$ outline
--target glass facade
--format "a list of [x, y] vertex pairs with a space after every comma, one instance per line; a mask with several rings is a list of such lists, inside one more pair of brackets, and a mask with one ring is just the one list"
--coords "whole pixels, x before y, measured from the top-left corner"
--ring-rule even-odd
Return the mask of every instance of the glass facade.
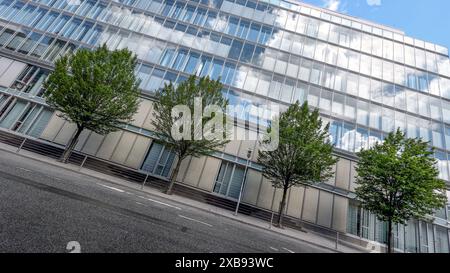
[[214, 186], [214, 192], [231, 198], [238, 199], [240, 192], [242, 184], [244, 181], [244, 169], [236, 165], [229, 162], [225, 162], [221, 165], [219, 173], [217, 177], [217, 180]]
[[143, 91], [151, 94], [165, 83], [183, 81], [189, 74], [208, 75], [215, 79], [220, 77], [226, 88], [223, 93], [234, 103], [259, 105], [278, 103], [284, 106], [292, 102], [308, 100], [312, 106], [319, 108], [332, 123], [331, 130], [334, 145], [339, 149], [355, 152], [376, 142], [397, 127], [401, 127], [409, 137], [422, 137], [441, 151], [436, 156], [440, 162], [442, 178], [448, 179], [448, 151], [450, 147], [450, 65], [446, 51], [438, 46], [411, 39], [397, 32], [357, 23], [322, 12], [317, 13], [299, 8], [299, 12], [272, 5], [263, 1], [80, 1], [81, 5], [71, 5], [69, 1], [22, 1], [0, 0], [0, 16], [3, 20], [0, 36], [0, 45], [6, 49], [51, 62], [60, 56], [81, 47], [90, 48], [106, 43], [111, 49], [127, 47], [136, 52], [142, 63], [137, 70]]
[[[330, 133], [337, 150], [353, 153], [372, 146], [398, 127], [405, 131], [408, 137], [421, 137], [435, 147], [441, 178], [449, 182], [450, 136], [450, 64], [447, 48], [409, 37], [400, 31], [299, 3], [276, 0], [117, 0], [113, 1], [95, 0], [70, 1], [66, 0], [0, 0], [0, 56], [4, 51], [47, 67], [62, 55], [84, 48], [94, 48], [104, 43], [111, 49], [129, 48], [137, 54], [139, 61], [136, 73], [140, 79], [143, 94], [150, 97], [167, 82], [179, 83], [192, 74], [220, 79], [224, 86], [223, 94], [235, 105], [260, 107], [264, 105], [279, 104], [283, 110], [293, 102], [307, 100], [311, 106], [319, 109], [324, 118], [331, 123]], [[35, 105], [43, 105], [41, 83], [49, 71], [37, 65], [29, 65], [0, 96], [0, 126], [13, 130], [26, 130], [40, 113]], [[382, 234], [377, 232], [383, 227], [373, 216], [363, 212], [356, 213], [349, 209], [348, 232], [373, 240], [383, 241]], [[163, 162], [174, 160], [155, 145], [153, 162], [150, 153], [143, 167], [162, 176], [167, 176], [168, 170], [158, 158], [163, 157]], [[230, 188], [232, 177], [225, 179], [220, 171], [213, 191], [235, 196]], [[17, 95], [27, 94], [28, 106], [9, 101], [7, 91]], [[408, 251], [416, 246], [404, 243], [410, 234], [401, 231], [397, 241]], [[416, 232], [433, 229], [434, 234], [447, 234], [447, 251], [448, 247], [448, 234], [433, 226], [429, 229], [419, 225]], [[445, 220], [448, 214], [445, 210], [440, 216]], [[0, 58], [0, 75], [4, 69]], [[253, 119], [251, 113], [246, 118]]]
[[165, 148], [161, 143], [154, 142], [151, 147], [146, 157], [142, 166], [142, 170], [146, 171], [148, 173], [158, 176], [164, 177], [168, 177], [170, 172], [171, 167], [175, 158], [175, 154], [169, 150]]

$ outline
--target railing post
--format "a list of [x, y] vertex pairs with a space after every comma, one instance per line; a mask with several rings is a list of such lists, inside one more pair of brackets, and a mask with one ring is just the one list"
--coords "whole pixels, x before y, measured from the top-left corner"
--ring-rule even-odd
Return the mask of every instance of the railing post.
[[86, 161], [87, 161], [88, 156], [86, 155], [83, 160], [79, 168], [79, 171], [81, 171], [83, 167], [84, 166]]
[[337, 230], [336, 235], [335, 249], [338, 250], [339, 238], [339, 233]]
[[248, 149], [247, 154], [247, 160], [245, 168], [243, 180], [240, 189], [239, 196], [236, 207], [234, 215], [237, 216], [238, 214], [239, 209], [243, 193], [243, 192], [247, 177], [249, 165], [250, 165], [250, 161], [253, 151], [252, 149]]
[[141, 190], [143, 190], [149, 176], [148, 172], [143, 183], [141, 187]]
[[274, 213], [273, 209], [272, 211], [271, 220], [269, 229], [272, 229], [273, 223]]
[[24, 145], [27, 139], [28, 138], [24, 138], [24, 139], [21, 144], [18, 148], [16, 152], [17, 153], [19, 153]]

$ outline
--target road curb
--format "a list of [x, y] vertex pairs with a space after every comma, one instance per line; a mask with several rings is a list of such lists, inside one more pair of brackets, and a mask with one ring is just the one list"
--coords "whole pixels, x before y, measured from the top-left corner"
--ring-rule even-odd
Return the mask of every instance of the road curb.
[[[326, 246], [313, 242], [298, 238], [297, 237], [279, 232], [273, 229], [263, 227], [259, 225], [248, 222], [239, 218], [222, 214], [209, 209], [187, 203], [172, 199], [166, 196], [162, 196], [158, 194], [135, 188], [130, 185], [126, 185], [125, 183], [134, 183], [126, 181], [123, 183], [119, 183], [111, 180], [78, 170], [72, 168], [68, 166], [60, 165], [55, 162], [47, 161], [48, 160], [43, 161], [33, 156], [15, 152], [11, 150], [5, 149], [4, 147], [0, 147], [0, 150], [25, 158], [33, 160], [42, 163], [46, 163], [56, 167], [58, 167], [74, 173], [88, 176], [92, 178], [100, 180], [105, 182], [139, 191], [143, 193], [148, 194], [154, 197], [162, 198], [173, 202], [183, 206], [187, 206], [191, 208], [200, 210], [205, 212], [210, 213], [216, 216], [221, 217], [228, 219], [260, 229], [266, 231], [283, 236], [305, 243], [324, 249], [330, 250], [334, 252], [343, 253], [346, 252], [330, 247]], [[349, 246], [344, 243], [347, 247], [358, 249], [353, 246]], [[139, 185], [139, 182], [134, 184]]]

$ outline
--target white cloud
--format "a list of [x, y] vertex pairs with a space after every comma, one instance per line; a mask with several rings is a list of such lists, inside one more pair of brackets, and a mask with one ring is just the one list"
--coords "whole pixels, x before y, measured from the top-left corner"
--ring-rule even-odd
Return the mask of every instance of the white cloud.
[[367, 4], [370, 6], [381, 6], [381, 0], [367, 0]]
[[[333, 11], [338, 11], [341, 3], [341, 0], [323, 0], [324, 4], [324, 7]], [[369, 1], [371, 0], [367, 0]]]

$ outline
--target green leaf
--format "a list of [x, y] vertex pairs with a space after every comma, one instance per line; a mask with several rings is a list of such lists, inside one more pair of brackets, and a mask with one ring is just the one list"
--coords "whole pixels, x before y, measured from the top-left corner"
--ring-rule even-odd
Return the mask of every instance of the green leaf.
[[118, 130], [118, 126], [131, 121], [138, 108], [140, 101], [139, 83], [134, 72], [137, 63], [134, 55], [127, 49], [111, 51], [104, 45], [93, 51], [82, 49], [71, 55], [63, 57], [56, 62], [54, 71], [49, 76], [44, 84], [46, 91], [44, 95], [49, 105], [61, 112], [61, 117], [76, 124], [78, 128], [87, 129], [100, 134], [106, 134]]
[[317, 110], [311, 112], [307, 103], [304, 103], [301, 107], [298, 102], [289, 107], [288, 110], [279, 117], [279, 147], [274, 151], [259, 151], [258, 162], [263, 168], [263, 175], [272, 182], [275, 188], [288, 188], [300, 185], [308, 185], [323, 182], [330, 178], [333, 174], [332, 166], [337, 163], [337, 159], [332, 155], [333, 147], [329, 140], [328, 125], [324, 126]]
[[157, 92], [157, 100], [154, 107], [154, 117], [152, 123], [156, 129], [158, 136], [165, 144], [169, 148], [177, 155], [180, 161], [189, 156], [197, 157], [210, 155], [222, 147], [229, 142], [225, 137], [226, 132], [225, 130], [223, 139], [209, 140], [205, 139], [195, 140], [194, 136], [195, 132], [201, 131], [212, 118], [203, 118], [196, 128], [194, 122], [192, 122], [191, 135], [191, 139], [176, 140], [172, 135], [172, 129], [177, 119], [172, 118], [172, 110], [175, 106], [184, 105], [188, 107], [192, 115], [194, 114], [194, 99], [201, 98], [202, 104], [198, 111], [204, 113], [205, 108], [210, 105], [217, 105], [225, 114], [228, 102], [223, 96], [222, 91], [222, 85], [219, 80], [214, 81], [207, 77], [198, 78], [195, 76], [191, 76], [185, 81], [181, 83], [176, 87], [171, 83], [166, 84], [164, 88]]
[[422, 219], [427, 215], [432, 215], [434, 211], [444, 207], [447, 201], [446, 193], [446, 185], [444, 181], [438, 178], [439, 172], [436, 167], [436, 160], [433, 156], [434, 150], [429, 148], [429, 143], [425, 142], [420, 139], [407, 139], [401, 129], [389, 134], [383, 143], [379, 143], [370, 149], [358, 152], [359, 162], [357, 166], [356, 191], [357, 196], [364, 208], [377, 215], [380, 220], [401, 224], [405, 224], [412, 218]]

